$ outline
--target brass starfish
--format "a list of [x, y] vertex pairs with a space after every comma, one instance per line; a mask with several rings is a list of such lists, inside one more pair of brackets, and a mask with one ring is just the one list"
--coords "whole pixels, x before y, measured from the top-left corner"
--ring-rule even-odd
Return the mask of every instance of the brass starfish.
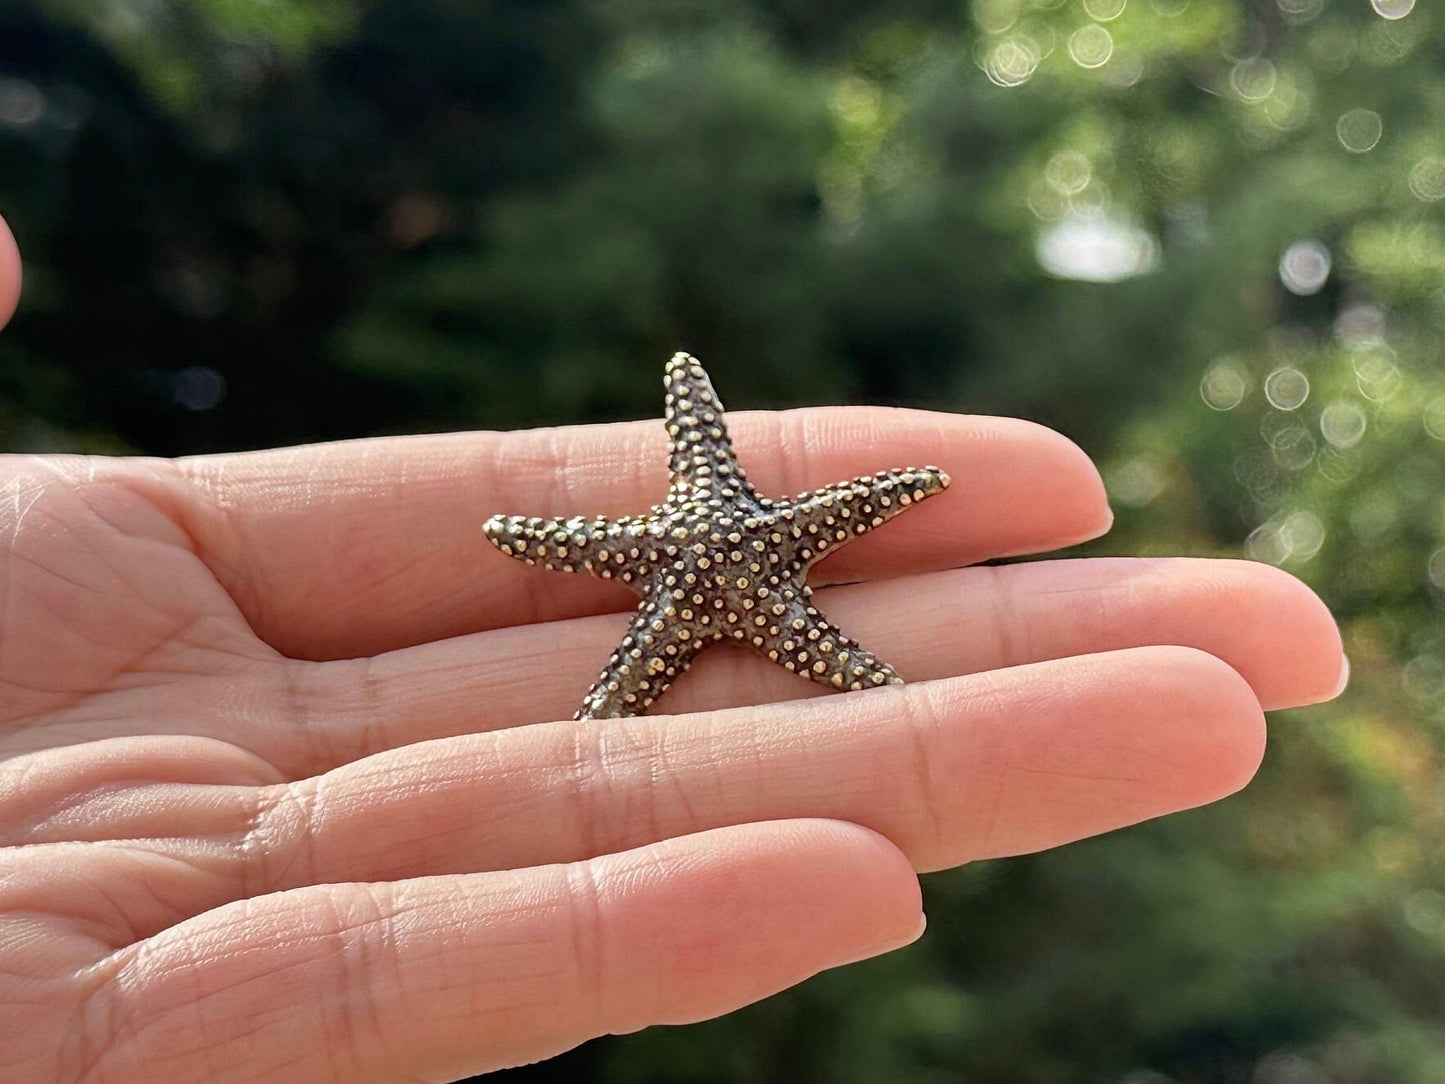
[[578, 720], [637, 716], [668, 688], [701, 648], [728, 638], [747, 645], [790, 670], [833, 688], [854, 690], [903, 681], [892, 668], [839, 631], [811, 603], [805, 577], [812, 563], [950, 484], [948, 475], [934, 466], [887, 471], [777, 501], [760, 496], [747, 481], [731, 446], [721, 405], [700, 362], [680, 352], [665, 365], [666, 426], [670, 439], [670, 489], [666, 500], [646, 515], [619, 519], [494, 516], [485, 523], [485, 534], [505, 553], [544, 568], [586, 572], [625, 583], [643, 599], [630, 628], [575, 715]]

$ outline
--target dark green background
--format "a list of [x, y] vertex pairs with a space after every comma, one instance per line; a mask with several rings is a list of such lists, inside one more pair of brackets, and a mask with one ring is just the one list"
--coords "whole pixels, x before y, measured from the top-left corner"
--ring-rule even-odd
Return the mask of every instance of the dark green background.
[[[1221, 805], [1044, 854], [926, 877], [930, 932], [912, 949], [824, 976], [720, 1022], [599, 1041], [512, 1079], [604, 1081], [1378, 1082], [1445, 1080], [1445, 785], [1442, 781], [1445, 389], [1445, 29], [1431, 0], [1173, 0], [397, 0], [0, 1], [0, 205], [26, 252], [27, 290], [14, 325], [0, 339], [0, 449], [182, 454], [384, 433], [657, 416], [662, 361], [678, 347], [698, 353], [733, 408], [862, 401], [1021, 414], [1061, 428], [1103, 464], [1120, 523], [1092, 552], [1251, 554], [1304, 576], [1340, 613], [1356, 678], [1338, 705], [1275, 718], [1267, 765], [1251, 790]], [[1086, 223], [1149, 240], [1153, 270], [1107, 283], [1045, 274], [1038, 245]], [[1310, 293], [1286, 288], [1300, 241], [1330, 254], [1329, 276]]]

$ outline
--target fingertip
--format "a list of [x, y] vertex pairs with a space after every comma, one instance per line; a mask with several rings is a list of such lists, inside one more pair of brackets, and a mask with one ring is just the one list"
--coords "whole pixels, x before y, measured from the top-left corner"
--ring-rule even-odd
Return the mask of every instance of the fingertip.
[[1323, 600], [1299, 578], [1275, 566], [1244, 560], [1210, 562], [1214, 572], [1208, 586], [1237, 618], [1237, 634], [1250, 648], [1239, 653], [1240, 669], [1255, 687], [1258, 700], [1266, 711], [1323, 703], [1339, 695], [1348, 676], [1339, 626]]
[[793, 822], [806, 852], [814, 855], [820, 897], [841, 882], [851, 894], [866, 885], [866, 895], [856, 898], [862, 918], [876, 924], [872, 939], [860, 953], [840, 962], [862, 959], [908, 945], [921, 936], [925, 923], [921, 887], [911, 858], [890, 839], [872, 828], [843, 820], [819, 819]]
[[1186, 769], [1178, 778], [1190, 793], [1179, 795], [1188, 799], [1180, 808], [1206, 804], [1239, 791], [1253, 779], [1263, 759], [1268, 738], [1265, 717], [1252, 686], [1237, 670], [1213, 654], [1191, 647], [1160, 647], [1141, 650], [1161, 660], [1171, 673], [1163, 692], [1175, 701], [1174, 719], [1181, 732], [1177, 745]]
[[1023, 552], [1034, 552], [1080, 544], [1102, 536], [1112, 528], [1114, 517], [1101, 473], [1090, 455], [1068, 436], [1043, 424], [1023, 419], [999, 419], [1014, 429], [1016, 440], [1023, 436], [1037, 449], [1033, 459], [1032, 500], [1051, 513], [1057, 534], [1047, 545], [1036, 545]]
[[[1214, 802], [1242, 788], [1256, 772], [1264, 751], [1264, 718], [1248, 682], [1219, 658], [1190, 647], [1150, 645], [999, 670], [985, 685], [969, 678], [913, 688], [952, 688], [968, 702], [982, 690], [989, 701], [1008, 704], [985, 725], [973, 728], [971, 738], [937, 758], [941, 768], [973, 782], [972, 794], [962, 794], [963, 816], [984, 826], [976, 840], [929, 840], [912, 854], [921, 869], [934, 869], [972, 859], [1028, 853]], [[946, 704], [930, 707], [930, 717], [954, 711]]]
[[1276, 579], [1295, 616], [1285, 643], [1288, 654], [1288, 668], [1296, 677], [1297, 687], [1288, 691], [1293, 694], [1280, 702], [1266, 701], [1265, 708], [1302, 706], [1332, 700], [1342, 692], [1349, 679], [1349, 668], [1338, 623], [1325, 603], [1315, 591], [1297, 577], [1271, 566], [1263, 566]]
[[[922, 899], [916, 872], [906, 855], [886, 837], [871, 829], [839, 820], [803, 819], [739, 825], [700, 833], [593, 861], [598, 885], [624, 885], [629, 896], [637, 892], [634, 864], [641, 856], [650, 864], [659, 854], [668, 854], [668, 876], [687, 893], [686, 911], [696, 917], [694, 922], [668, 921], [635, 904], [614, 910], [618, 943], [657, 943], [658, 930], [670, 924], [672, 940], [666, 949], [674, 979], [662, 1002], [640, 1009], [649, 1022], [683, 1023], [708, 1018], [792, 985], [816, 973], [903, 947], [921, 935]], [[678, 879], [673, 861], [687, 864], [687, 877]]]
[[1114, 515], [1103, 478], [1094, 460], [1082, 447], [1063, 434], [1043, 426], [1039, 426], [1054, 442], [1057, 455], [1063, 467], [1060, 473], [1067, 476], [1075, 490], [1074, 495], [1077, 511], [1076, 530], [1061, 544], [1077, 544], [1095, 539], [1108, 533], [1114, 524]]
[[7, 324], [15, 310], [20, 294], [22, 275], [19, 251], [13, 234], [4, 219], [0, 217], [0, 328]]

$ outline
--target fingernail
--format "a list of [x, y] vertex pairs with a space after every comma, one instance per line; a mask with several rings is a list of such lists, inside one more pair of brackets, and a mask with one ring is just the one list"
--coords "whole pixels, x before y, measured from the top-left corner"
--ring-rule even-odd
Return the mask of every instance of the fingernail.
[[1351, 665], [1348, 656], [1342, 656], [1342, 663], [1340, 675], [1337, 685], [1329, 698], [1334, 699], [1342, 694], [1348, 686], [1351, 674]]

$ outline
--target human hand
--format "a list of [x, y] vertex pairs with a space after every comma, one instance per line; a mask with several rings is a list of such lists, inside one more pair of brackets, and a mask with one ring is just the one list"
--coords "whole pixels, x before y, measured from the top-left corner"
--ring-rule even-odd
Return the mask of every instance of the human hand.
[[[1263, 745], [1261, 710], [1326, 699], [1338, 686], [1343, 663], [1333, 622], [1309, 591], [1277, 570], [1242, 562], [1097, 560], [963, 568], [985, 558], [1052, 549], [1105, 531], [1110, 519], [1094, 468], [1063, 438], [1025, 422], [864, 408], [730, 415], [739, 452], [760, 492], [793, 492], [897, 462], [934, 462], [953, 473], [952, 489], [818, 566], [814, 581], [874, 579], [820, 591], [821, 606], [913, 683], [834, 697], [764, 661], [725, 646], [706, 652], [658, 707], [675, 715], [564, 723], [627, 623], [634, 596], [614, 584], [529, 570], [493, 549], [479, 527], [491, 513], [637, 513], [665, 490], [664, 432], [656, 422], [535, 432], [389, 439], [178, 461], [1, 457], [0, 521], [0, 989], [0, 1075], [12, 1080], [447, 1079], [548, 1056], [597, 1034], [713, 1017], [836, 965], [912, 941], [922, 922], [915, 872], [1048, 847], [1224, 796], [1251, 777]], [[17, 271], [0, 256], [0, 311]]]

